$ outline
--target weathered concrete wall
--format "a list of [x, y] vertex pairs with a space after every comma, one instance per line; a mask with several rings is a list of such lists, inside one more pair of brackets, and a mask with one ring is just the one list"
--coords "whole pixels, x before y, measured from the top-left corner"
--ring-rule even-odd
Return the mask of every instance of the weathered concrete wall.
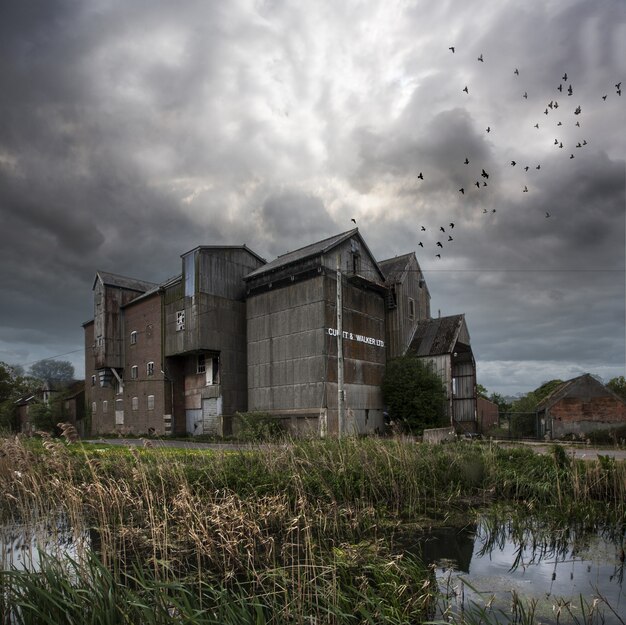
[[312, 279], [294, 283], [290, 286], [260, 293], [249, 297], [247, 304], [248, 348], [248, 411], [269, 411], [274, 414], [288, 414], [317, 415], [320, 409], [325, 406], [326, 346], [327, 336], [325, 332], [323, 277], [319, 276]]
[[[336, 281], [334, 275], [321, 274], [308, 280], [296, 281], [284, 287], [254, 294], [248, 298], [248, 411], [265, 411], [290, 418], [290, 426], [311, 431], [311, 422], [324, 413], [329, 435], [337, 432]], [[380, 294], [346, 283], [343, 292], [343, 327], [347, 334], [344, 343], [344, 374], [348, 430], [361, 433], [383, 429], [383, 407], [380, 386], [385, 365], [384, 330], [384, 301]], [[305, 425], [292, 423], [295, 417], [308, 420]], [[357, 337], [373, 339], [374, 343], [361, 340]]]

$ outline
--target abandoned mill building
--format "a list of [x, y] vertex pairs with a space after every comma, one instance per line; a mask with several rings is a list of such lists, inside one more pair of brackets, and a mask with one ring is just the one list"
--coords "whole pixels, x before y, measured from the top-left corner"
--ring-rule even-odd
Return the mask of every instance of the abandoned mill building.
[[[284, 254], [269, 263], [245, 246], [199, 246], [181, 256], [182, 273], [160, 285], [98, 270], [93, 282], [94, 318], [83, 325], [85, 334], [86, 399], [93, 435], [113, 432], [228, 436], [237, 428], [236, 412], [266, 412], [280, 418], [294, 434], [332, 435], [338, 432], [340, 370], [343, 374], [344, 432], [358, 434], [384, 431], [384, 406], [380, 387], [387, 360], [413, 351], [437, 370], [448, 392], [447, 416], [457, 429], [475, 431], [476, 424], [475, 366], [464, 316], [431, 320], [429, 291], [414, 252], [377, 262], [357, 228]], [[338, 316], [341, 320], [343, 366], [338, 368]]]

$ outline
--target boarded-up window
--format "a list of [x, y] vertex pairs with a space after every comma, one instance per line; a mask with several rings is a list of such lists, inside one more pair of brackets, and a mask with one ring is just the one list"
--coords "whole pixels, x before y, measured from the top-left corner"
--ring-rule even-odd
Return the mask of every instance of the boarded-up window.
[[131, 400], [131, 407], [133, 411], [137, 411], [139, 407], [139, 401], [137, 396], [133, 396]]
[[147, 398], [147, 408], [150, 412], [150, 410], [154, 410], [155, 398], [155, 396], [153, 395], [148, 395]]
[[185, 312], [186, 311], [182, 310], [176, 312], [176, 331], [180, 331], [185, 329]]
[[106, 414], [108, 411], [108, 402], [107, 400], [103, 400], [102, 405], [102, 409], [104, 414]]

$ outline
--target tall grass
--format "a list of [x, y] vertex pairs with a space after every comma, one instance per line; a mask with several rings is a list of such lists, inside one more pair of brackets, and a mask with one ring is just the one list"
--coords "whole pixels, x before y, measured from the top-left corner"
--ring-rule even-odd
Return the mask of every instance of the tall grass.
[[[1, 519], [29, 523], [61, 512], [76, 532], [91, 532], [94, 555], [78, 559], [74, 573], [64, 573], [48, 561], [45, 575], [36, 577], [15, 573], [4, 577], [24, 619], [49, 601], [61, 601], [56, 593], [47, 599], [46, 591], [58, 577], [69, 603], [58, 606], [58, 611], [79, 615], [89, 609], [82, 600], [93, 596], [94, 618], [76, 623], [157, 622], [171, 612], [186, 615], [180, 622], [219, 622], [210, 620], [193, 621], [195, 613], [222, 615], [222, 622], [367, 623], [415, 622], [428, 614], [435, 593], [430, 571], [414, 559], [395, 553], [389, 537], [397, 526], [442, 523], [457, 516], [467, 518], [467, 510], [496, 501], [517, 502], [528, 508], [552, 508], [560, 514], [623, 522], [626, 502], [626, 464], [603, 459], [587, 463], [556, 456], [536, 456], [532, 451], [500, 448], [469, 443], [430, 447], [403, 440], [294, 441], [234, 453], [144, 448], [102, 448], [50, 439], [35, 442], [9, 437], [0, 442], [0, 488], [6, 495], [0, 506]], [[138, 616], [145, 606], [154, 606], [154, 621]], [[62, 581], [75, 578], [79, 584]]]

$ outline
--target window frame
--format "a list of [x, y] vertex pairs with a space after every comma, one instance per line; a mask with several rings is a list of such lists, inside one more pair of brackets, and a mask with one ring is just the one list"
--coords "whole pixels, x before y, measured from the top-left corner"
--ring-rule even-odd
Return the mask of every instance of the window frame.
[[138, 334], [136, 330], [130, 332], [130, 345], [134, 345], [137, 344], [137, 334]]
[[132, 365], [131, 368], [131, 379], [133, 380], [137, 380], [138, 378], [138, 366], [136, 365]]
[[146, 375], [149, 376], [154, 376], [154, 361], [150, 361], [146, 363]]

